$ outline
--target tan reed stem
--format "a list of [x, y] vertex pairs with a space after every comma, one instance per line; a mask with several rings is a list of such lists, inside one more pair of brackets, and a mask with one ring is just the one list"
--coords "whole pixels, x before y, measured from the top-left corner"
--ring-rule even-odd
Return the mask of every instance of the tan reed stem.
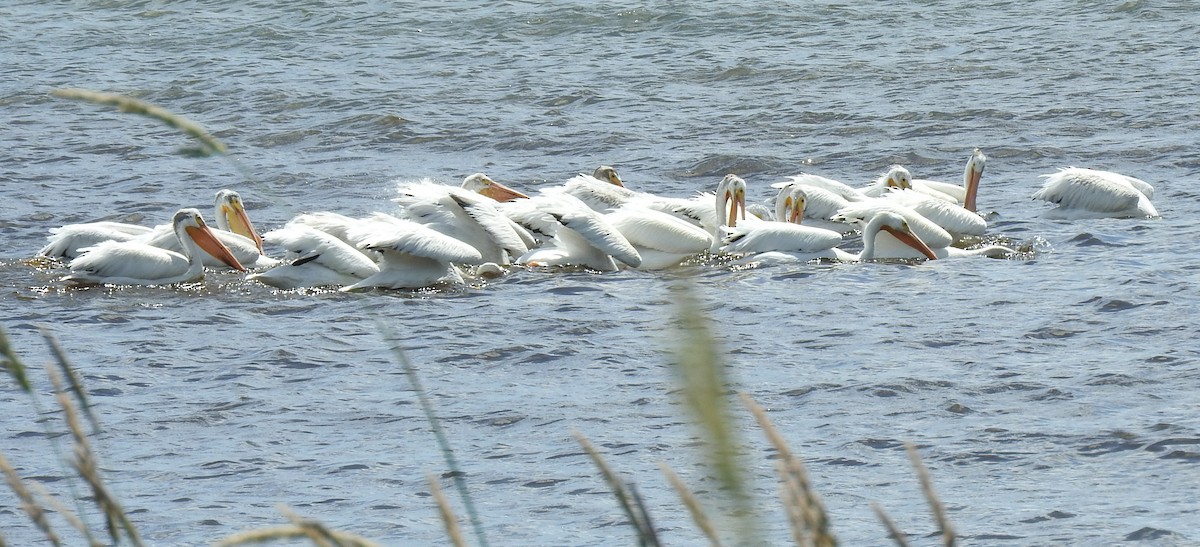
[[701, 530], [709, 541], [712, 547], [721, 547], [721, 542], [712, 521], [705, 512], [699, 501], [694, 494], [666, 462], [660, 462], [659, 466], [688, 509], [694, 522]]
[[906, 441], [905, 445], [913, 465], [918, 475], [923, 492], [930, 505], [936, 521], [942, 533], [944, 547], [954, 547], [956, 543], [956, 534], [943, 504], [938, 497], [932, 483], [931, 476], [923, 463], [915, 445]]
[[455, 547], [465, 547], [466, 545], [455, 515], [436, 478], [433, 474], [428, 474], [427, 479], [432, 493], [435, 499], [448, 536]]
[[56, 546], [62, 545], [61, 540], [51, 527], [45, 511], [37, 502], [23, 480], [1, 452], [0, 454], [0, 467], [9, 486], [21, 501], [22, 508], [32, 521], [44, 534], [49, 542]]
[[80, 100], [92, 103], [117, 107], [119, 112], [136, 114], [158, 120], [173, 128], [177, 129], [194, 138], [202, 144], [204, 153], [225, 155], [227, 150], [224, 144], [207, 133], [201, 126], [190, 120], [162, 108], [146, 102], [126, 96], [81, 89], [66, 88], [53, 90], [51, 94], [56, 97], [68, 99]]
[[635, 510], [636, 498], [629, 492], [624, 483], [606, 462], [599, 452], [582, 433], [575, 431], [573, 435], [601, 472], [603, 477], [637, 533], [639, 545], [643, 546], [652, 545], [659, 545], [656, 533], [645, 519], [647, 515], [643, 506], [640, 511]]
[[899, 528], [879, 503], [872, 502], [872, 508], [885, 527], [888, 531], [890, 536], [899, 547], [908, 547], [905, 534]]

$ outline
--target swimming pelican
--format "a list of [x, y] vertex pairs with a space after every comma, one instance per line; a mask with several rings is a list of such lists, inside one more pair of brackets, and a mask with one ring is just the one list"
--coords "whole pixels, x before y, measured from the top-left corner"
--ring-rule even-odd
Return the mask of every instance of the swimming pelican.
[[986, 233], [987, 221], [973, 211], [947, 200], [938, 198], [919, 191], [915, 189], [894, 189], [880, 198], [885, 202], [897, 203], [910, 208], [932, 221], [947, 231], [956, 239], [960, 239], [966, 236], [981, 236]]
[[913, 179], [911, 183], [913, 190], [944, 200], [953, 202], [972, 212], [976, 212], [976, 201], [980, 180], [986, 164], [986, 157], [979, 148], [975, 148], [968, 160], [964, 170], [963, 181], [962, 185], [924, 179]]
[[[246, 213], [240, 196], [236, 191], [224, 189], [216, 193], [214, 211], [218, 230], [212, 232], [243, 265], [253, 269], [275, 266], [279, 261], [264, 254], [261, 237], [254, 228]], [[155, 227], [153, 232], [138, 240], [154, 246], [177, 252], [181, 251], [179, 240], [173, 233], [171, 226], [163, 224]], [[203, 252], [200, 257], [206, 267], [223, 267], [223, 261], [219, 258]]]
[[880, 211], [867, 221], [863, 229], [863, 249], [858, 255], [847, 254], [839, 259], [846, 261], [868, 261], [880, 259], [905, 258], [925, 258], [934, 260], [941, 257], [924, 242], [911, 228], [905, 217], [892, 211]]
[[482, 261], [481, 255], [475, 247], [414, 221], [378, 214], [372, 217], [372, 222], [364, 224], [351, 230], [350, 237], [361, 242], [363, 248], [381, 253], [379, 272], [353, 284], [340, 288], [344, 292], [375, 288], [404, 289], [417, 289], [443, 283], [462, 284], [463, 279], [455, 264], [476, 264]]
[[51, 229], [47, 244], [38, 251], [37, 255], [58, 258], [76, 258], [80, 253], [80, 249], [93, 246], [103, 241], [128, 241], [154, 232], [153, 228], [134, 224], [104, 221], [87, 223], [71, 224]]
[[635, 201], [645, 202], [653, 200], [655, 196], [635, 191], [625, 187], [615, 169], [609, 166], [601, 165], [594, 171], [592, 175], [580, 174], [567, 180], [563, 185], [546, 189], [546, 193], [565, 193], [577, 198], [595, 211], [604, 212], [618, 208], [630, 202]]
[[[958, 257], [979, 256], [996, 257], [1014, 253], [1013, 249], [995, 244], [973, 249], [964, 249], [951, 246], [954, 240], [952, 235], [934, 222], [910, 208], [897, 203], [880, 200], [866, 205], [856, 204], [845, 209], [838, 215], [863, 227], [864, 251], [868, 240], [867, 230], [875, 219], [882, 215], [901, 218], [905, 223], [906, 229], [921, 241], [939, 259]], [[895, 235], [895, 231], [884, 229], [886, 232], [870, 239], [876, 244], [872, 251], [872, 258], [913, 258], [930, 257], [928, 253]]]
[[805, 261], [821, 258], [841, 259], [846, 257], [836, 247], [843, 242], [842, 233], [800, 224], [805, 206], [806, 189], [797, 184], [781, 190], [776, 199], [775, 221], [743, 222], [736, 226], [721, 228], [724, 234], [720, 251], [727, 254], [746, 255], [754, 262]]
[[909, 170], [900, 165], [892, 165], [886, 173], [867, 186], [861, 189], [861, 192], [868, 197], [877, 198], [894, 189], [912, 189], [912, 176]]
[[641, 259], [639, 269], [647, 270], [668, 268], [677, 265], [684, 260], [710, 249], [712, 245], [712, 237], [702, 228], [673, 215], [634, 204], [628, 204], [603, 216], [633, 245]]
[[1160, 217], [1150, 200], [1153, 196], [1154, 187], [1142, 180], [1113, 172], [1071, 167], [1062, 169], [1055, 173], [1041, 176], [1047, 179], [1042, 188], [1031, 197], [1059, 205], [1045, 215], [1050, 218], [1071, 219], [1094, 218], [1115, 218]]
[[833, 219], [837, 212], [853, 203], [863, 202], [875, 199], [867, 196], [858, 190], [838, 181], [817, 175], [803, 173], [789, 178], [789, 180], [772, 184], [771, 188], [777, 188], [784, 192], [791, 187], [803, 187], [805, 194], [805, 205], [803, 211], [802, 223], [845, 233], [851, 226]]
[[174, 233], [181, 243], [182, 253], [167, 250], [134, 241], [106, 241], [82, 250], [82, 254], [70, 262], [71, 273], [64, 279], [76, 283], [116, 284], [131, 285], [155, 285], [191, 282], [203, 279], [204, 267], [199, 257], [205, 252], [221, 258], [225, 264], [240, 271], [246, 270], [206, 225], [199, 211], [193, 208], [180, 209], [174, 216], [172, 223]]
[[544, 191], [538, 195], [526, 200], [517, 200], [504, 203], [502, 208], [505, 214], [531, 231], [549, 238], [541, 247], [534, 248], [517, 259], [515, 263], [533, 266], [580, 266], [601, 271], [618, 271], [620, 262], [635, 268], [641, 265], [642, 257], [625, 236], [602, 215], [572, 195], [553, 191]]
[[533, 237], [522, 233], [514, 223], [496, 208], [498, 201], [481, 194], [482, 190], [504, 197], [528, 197], [498, 183], [480, 172], [465, 178], [462, 187], [457, 188], [426, 180], [402, 185], [398, 189], [400, 196], [392, 200], [403, 208], [405, 217], [446, 235], [466, 243], [478, 250], [484, 261], [504, 265], [528, 251]]
[[379, 268], [372, 258], [335, 236], [302, 223], [288, 223], [283, 227], [266, 233], [263, 237], [268, 244], [286, 249], [288, 260], [264, 271], [246, 276], [250, 280], [255, 280], [276, 288], [289, 289], [308, 287], [333, 286], [340, 287], [356, 283], [379, 272]]

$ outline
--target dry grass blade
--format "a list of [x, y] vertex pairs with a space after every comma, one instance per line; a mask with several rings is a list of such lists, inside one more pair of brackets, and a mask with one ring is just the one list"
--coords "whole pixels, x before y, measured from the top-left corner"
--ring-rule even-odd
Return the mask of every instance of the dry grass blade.
[[647, 516], [644, 506], [634, 508], [640, 503], [640, 499], [631, 494], [621, 479], [607, 464], [597, 449], [580, 432], [572, 432], [576, 439], [595, 464], [600, 470], [606, 482], [637, 533], [639, 545], [644, 546], [658, 546], [659, 542], [656, 534], [649, 522], [643, 519]]
[[29, 486], [39, 497], [45, 506], [54, 511], [76, 530], [86, 538], [88, 545], [98, 547], [104, 545], [95, 538], [82, 520], [53, 495], [43, 486], [39, 483], [35, 482], [30, 482]]
[[740, 398], [754, 416], [761, 429], [779, 454], [784, 474], [783, 481], [788, 493], [786, 499], [791, 501], [788, 507], [789, 514], [797, 513], [801, 514], [805, 529], [812, 534], [811, 541], [813, 545], [822, 547], [836, 545], [837, 543], [829, 528], [828, 515], [820, 498], [811, 485], [803, 462], [792, 453], [786, 442], [773, 425], [763, 409], [749, 395], [742, 393]]
[[432, 493], [438, 505], [440, 513], [448, 535], [452, 543], [457, 547], [465, 547], [466, 545], [455, 515], [438, 483], [437, 479], [434, 475], [430, 474], [426, 476]]
[[240, 545], [271, 543], [281, 540], [306, 538], [319, 546], [342, 547], [378, 547], [378, 544], [355, 535], [328, 529], [318, 522], [300, 518], [285, 508], [280, 509], [293, 520], [293, 524], [246, 531], [225, 538], [215, 543], [213, 547], [232, 547]]
[[952, 547], [956, 545], [956, 534], [945, 508], [934, 490], [931, 477], [920, 456], [914, 444], [906, 441], [905, 445], [913, 465], [918, 475], [923, 492], [930, 505], [936, 521], [942, 533], [943, 543], [946, 547]]
[[0, 326], [0, 366], [7, 370], [17, 383], [20, 388], [27, 393], [31, 393], [32, 389], [26, 374], [24, 366], [12, 348], [5, 333], [4, 329]]
[[877, 503], [872, 503], [872, 507], [878, 517], [888, 531], [890, 538], [894, 540], [899, 547], [909, 547], [904, 534], [899, 528], [882, 507]]
[[458, 492], [480, 547], [488, 546], [482, 523], [475, 508], [464, 478], [467, 474], [461, 471], [446, 435], [423, 388], [416, 368], [409, 359], [394, 331], [378, 317], [374, 317], [377, 328], [386, 341], [390, 344], [393, 354], [401, 365], [416, 395], [448, 467], [454, 479], [455, 488]]
[[75, 458], [73, 465], [80, 476], [91, 487], [95, 502], [105, 516], [110, 537], [114, 543], [120, 543], [122, 529], [126, 538], [135, 546], [142, 546], [140, 537], [132, 523], [120, 505], [108, 490], [100, 476], [94, 453], [91, 448], [70, 398], [64, 391], [61, 380], [55, 371], [48, 364], [46, 369], [56, 392], [56, 397], [63, 411], [64, 418], [75, 442]]
[[93, 433], [101, 430], [98, 420], [93, 412], [85, 391], [75, 371], [68, 361], [65, 352], [52, 332], [46, 326], [38, 326], [39, 330], [42, 334], [62, 373], [70, 385], [70, 390], [75, 396], [93, 428]]
[[0, 467], [9, 486], [21, 501], [22, 508], [34, 523], [45, 535], [50, 543], [57, 546], [62, 544], [60, 539], [50, 525], [44, 509], [38, 504], [20, 476], [4, 456], [0, 453]]
[[793, 478], [793, 473], [789, 471], [787, 463], [781, 460], [776, 463], [776, 469], [781, 478], [780, 495], [788, 521], [794, 544], [798, 546], [805, 546], [811, 544], [808, 534], [808, 526], [805, 516], [808, 510], [808, 505], [798, 481]]
[[678, 475], [664, 462], [660, 462], [661, 469], [688, 509], [694, 522], [702, 531], [713, 547], [721, 547], [721, 543], [715, 527], [710, 519], [704, 511], [699, 501]]
[[116, 94], [105, 93], [82, 89], [58, 89], [50, 93], [55, 96], [60, 98], [80, 100], [97, 104], [115, 106], [121, 112], [136, 114], [158, 120], [173, 128], [177, 129], [198, 140], [203, 147], [201, 151], [208, 154], [226, 154], [227, 150], [224, 144], [210, 135], [199, 125], [194, 122], [155, 105], [133, 98]]

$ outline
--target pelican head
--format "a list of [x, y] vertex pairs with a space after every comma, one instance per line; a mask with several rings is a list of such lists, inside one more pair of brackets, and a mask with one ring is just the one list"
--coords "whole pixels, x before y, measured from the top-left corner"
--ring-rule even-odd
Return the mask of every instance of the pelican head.
[[260, 254], [263, 254], [263, 240], [254, 228], [246, 212], [240, 195], [235, 191], [227, 189], [216, 192], [215, 207], [215, 216], [218, 228], [247, 237], [255, 242]]
[[801, 224], [807, 196], [802, 187], [798, 185], [792, 185], [781, 189], [776, 199], [776, 206], [775, 217], [777, 221]]
[[528, 198], [528, 196], [495, 181], [483, 173], [475, 173], [465, 178], [462, 184], [462, 188], [479, 193], [496, 201], [508, 201], [520, 198]]
[[745, 196], [746, 190], [746, 183], [742, 178], [734, 174], [727, 174], [719, 183], [716, 195], [717, 202], [716, 207], [718, 215], [724, 220], [726, 225], [732, 227], [736, 226], [740, 210], [740, 218], [744, 220], [746, 216]]
[[602, 165], [597, 167], [593, 174], [593, 177], [599, 180], [604, 181], [619, 187], [625, 187], [617, 172], [612, 166]]
[[973, 153], [967, 162], [964, 174], [964, 182], [965, 192], [964, 207], [972, 212], [976, 211], [976, 197], [980, 181], [987, 159], [983, 152], [979, 148], [975, 148]]
[[898, 165], [891, 167], [884, 177], [884, 185], [890, 188], [907, 189], [912, 189], [912, 175], [907, 169]]
[[187, 252], [189, 260], [198, 260], [188, 242], [194, 242], [196, 246], [233, 268], [240, 271], [246, 271], [246, 269], [231, 252], [212, 232], [203, 219], [199, 210], [192, 208], [186, 208], [178, 211], [174, 216], [172, 222], [174, 230], [182, 245]]
[[[871, 218], [864, 230], [864, 243], [863, 260], [873, 258], [874, 240], [879, 231], [886, 231], [902, 243], [916, 250], [929, 259], [936, 260], [937, 256], [912, 230], [902, 215], [889, 211], [884, 211]], [[867, 245], [871, 245], [871, 251], [867, 250]]]

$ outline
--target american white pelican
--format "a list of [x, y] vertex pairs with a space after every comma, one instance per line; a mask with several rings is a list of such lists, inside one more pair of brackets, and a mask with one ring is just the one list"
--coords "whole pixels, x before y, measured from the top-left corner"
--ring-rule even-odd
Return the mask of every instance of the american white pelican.
[[839, 259], [845, 257], [836, 247], [843, 242], [842, 233], [800, 224], [805, 206], [806, 188], [796, 185], [782, 189], [776, 199], [775, 221], [742, 222], [736, 226], [721, 228], [724, 234], [720, 251], [727, 254], [746, 255], [754, 262], [791, 261], [805, 261], [821, 258]]
[[287, 254], [287, 260], [267, 270], [249, 275], [246, 279], [255, 280], [276, 288], [289, 289], [308, 287], [335, 286], [340, 287], [353, 284], [379, 272], [379, 268], [372, 258], [335, 236], [301, 223], [289, 223], [283, 227], [266, 233], [263, 237], [267, 243], [284, 248]]
[[527, 252], [532, 237], [521, 232], [508, 217], [496, 209], [497, 201], [480, 194], [480, 190], [520, 197], [525, 196], [493, 181], [481, 172], [465, 178], [462, 187], [453, 187], [426, 180], [402, 185], [398, 189], [400, 196], [392, 200], [402, 207], [405, 217], [455, 239], [466, 243], [477, 249], [484, 261], [504, 265], [510, 264], [513, 259]]
[[[883, 201], [877, 201], [866, 204], [856, 204], [846, 208], [838, 215], [863, 227], [864, 252], [869, 238], [874, 244], [869, 257], [879, 259], [900, 259], [930, 257], [928, 253], [895, 235], [894, 230], [886, 230], [876, 237], [868, 238], [867, 230], [877, 217], [885, 214], [889, 219], [896, 217], [904, 220], [907, 231], [919, 239], [938, 258], [977, 256], [995, 257], [1015, 253], [1013, 249], [997, 245], [990, 245], [973, 249], [964, 249], [951, 246], [954, 240], [952, 235], [935, 223], [910, 208], [894, 203]], [[895, 226], [885, 222], [885, 226]]]
[[620, 207], [632, 201], [639, 201], [644, 202], [654, 197], [649, 194], [645, 194], [626, 188], [614, 168], [609, 166], [601, 165], [594, 171], [592, 175], [580, 174], [567, 180], [563, 185], [547, 188], [542, 193], [565, 193], [577, 198], [595, 211], [603, 212]]
[[1071, 167], [1043, 176], [1046, 180], [1042, 189], [1033, 194], [1033, 199], [1041, 199], [1059, 206], [1048, 212], [1047, 217], [1065, 219], [1098, 218], [1116, 218], [1159, 217], [1158, 212], [1151, 202], [1154, 190], [1151, 185], [1142, 180], [1113, 172]]
[[77, 283], [140, 285], [154, 285], [190, 282], [203, 279], [204, 267], [199, 257], [206, 252], [221, 258], [225, 264], [240, 271], [246, 270], [205, 224], [199, 211], [193, 208], [179, 210], [174, 216], [172, 223], [174, 232], [181, 243], [182, 253], [167, 250], [134, 241], [106, 241], [82, 250], [82, 254], [70, 262], [71, 273], [64, 279]]
[[451, 284], [462, 284], [463, 278], [454, 263], [476, 264], [482, 261], [481, 255], [475, 247], [421, 224], [405, 219], [375, 215], [372, 222], [352, 229], [349, 235], [353, 240], [360, 241], [364, 248], [381, 253], [379, 272], [353, 284], [340, 288], [344, 292], [375, 288], [406, 289], [422, 288], [444, 283]]
[[861, 190], [863, 194], [869, 197], [876, 198], [880, 197], [893, 189], [912, 189], [912, 176], [910, 171], [902, 166], [896, 165], [892, 165], [885, 174], [881, 176], [872, 183]]
[[986, 157], [979, 148], [975, 148], [965, 166], [962, 184], [958, 184], [922, 179], [912, 179], [911, 184], [913, 189], [917, 191], [937, 198], [955, 203], [972, 212], [976, 212], [976, 201], [980, 180], [986, 164]]
[[964, 207], [947, 200], [938, 198], [918, 191], [914, 189], [894, 189], [880, 198], [885, 202], [895, 203], [908, 207], [937, 224], [957, 239], [967, 236], [980, 236], [985, 235], [987, 228], [987, 221], [976, 213]]
[[153, 232], [154, 228], [133, 224], [102, 221], [86, 223], [72, 224], [51, 229], [47, 244], [38, 251], [37, 255], [58, 258], [74, 258], [78, 256], [81, 249], [93, 246], [103, 241], [129, 241]]
[[[253, 226], [245, 211], [240, 195], [232, 190], [224, 189], [216, 192], [214, 212], [218, 230], [212, 232], [244, 266], [253, 269], [272, 267], [279, 261], [263, 254], [262, 239]], [[158, 225], [151, 234], [144, 236], [139, 240], [154, 246], [177, 252], [181, 251], [179, 239], [175, 237], [170, 225]], [[219, 258], [203, 252], [201, 258], [205, 267], [222, 267], [223, 261]]]
[[629, 204], [604, 215], [607, 220], [633, 245], [641, 259], [639, 269], [649, 270], [666, 268], [675, 266], [684, 260], [708, 250], [712, 247], [712, 236], [702, 228], [673, 215], [633, 204]]
[[851, 261], [868, 261], [880, 259], [909, 258], [926, 258], [932, 260], [940, 258], [912, 229], [907, 220], [901, 215], [892, 211], [881, 211], [866, 222], [863, 229], [863, 250], [857, 255], [842, 256], [840, 260]]
[[542, 246], [531, 250], [517, 259], [515, 263], [533, 266], [580, 266], [601, 271], [615, 271], [619, 269], [619, 262], [635, 268], [641, 265], [642, 257], [625, 236], [602, 215], [571, 195], [553, 191], [545, 191], [527, 200], [515, 200], [501, 204], [504, 213], [533, 232], [549, 238]]
[[781, 193], [792, 187], [804, 188], [805, 195], [805, 203], [802, 223], [817, 227], [844, 232], [852, 226], [834, 219], [837, 212], [853, 203], [868, 201], [874, 199], [853, 188], [838, 181], [815, 175], [802, 173], [785, 181], [772, 184], [772, 188], [779, 188]]

